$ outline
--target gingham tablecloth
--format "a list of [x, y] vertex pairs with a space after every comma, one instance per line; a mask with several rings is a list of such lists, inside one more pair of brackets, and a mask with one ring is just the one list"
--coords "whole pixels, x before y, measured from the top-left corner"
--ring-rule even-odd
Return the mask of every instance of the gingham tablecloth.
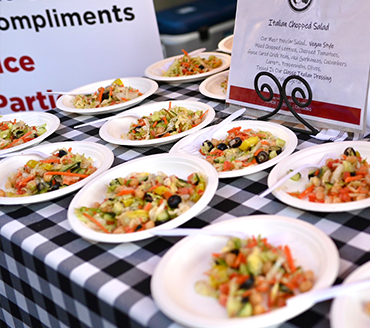
[[[54, 200], [23, 206], [1, 206], [0, 211], [0, 314], [1, 326], [18, 327], [133, 327], [174, 328], [180, 326], [164, 315], [156, 306], [151, 296], [150, 289], [151, 276], [157, 264], [166, 252], [179, 238], [171, 237], [161, 238], [157, 237], [138, 242], [117, 245], [94, 243], [82, 239], [72, 231], [67, 221], [67, 209], [74, 193]], [[370, 208], [359, 211], [329, 214], [302, 211], [285, 205], [270, 195], [262, 200], [256, 196], [266, 188], [267, 177], [270, 169], [248, 176], [220, 180], [216, 195], [202, 213], [185, 224], [184, 227], [203, 227], [212, 222], [246, 215], [265, 214], [274, 214], [297, 218], [312, 223], [331, 237], [339, 249], [341, 259], [339, 276], [336, 283], [340, 282], [357, 267], [370, 260]], [[130, 148], [109, 144], [99, 138], [99, 126], [90, 126], [75, 130], [72, 126], [96, 119], [96, 117], [75, 115], [52, 110], [60, 119], [61, 123], [57, 131], [43, 143], [84, 140], [107, 145], [115, 154], [114, 166], [138, 157], [168, 152], [173, 144], [143, 148]], [[156, 93], [143, 103], [171, 100], [198, 100], [214, 107], [216, 111], [216, 120], [228, 116], [230, 111], [225, 103], [202, 96], [198, 91], [199, 83], [175, 85], [162, 84]], [[307, 328], [329, 327], [330, 302], [323, 302], [284, 324], [284, 328], [302, 327]], [[298, 149], [306, 148], [323, 142], [302, 133], [299, 137]]]

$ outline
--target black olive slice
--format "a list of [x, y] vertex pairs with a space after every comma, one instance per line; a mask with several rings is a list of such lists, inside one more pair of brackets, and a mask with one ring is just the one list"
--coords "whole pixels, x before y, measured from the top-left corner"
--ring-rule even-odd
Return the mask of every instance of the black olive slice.
[[182, 198], [178, 195], [173, 195], [169, 197], [167, 201], [168, 202], [168, 206], [171, 208], [177, 208], [181, 202], [182, 200]]
[[256, 159], [257, 163], [260, 164], [269, 160], [269, 156], [267, 152], [263, 151], [261, 151], [257, 154]]
[[239, 147], [242, 143], [242, 142], [241, 138], [237, 137], [229, 141], [229, 145], [231, 148], [235, 148]]
[[217, 145], [217, 149], [221, 150], [225, 150], [229, 147], [224, 143], [220, 143]]
[[58, 157], [60, 158], [68, 154], [65, 150], [61, 149], [63, 150], [59, 150]]
[[344, 151], [344, 155], [349, 156], [356, 156], [356, 152], [355, 152], [354, 148], [350, 147], [347, 147]]

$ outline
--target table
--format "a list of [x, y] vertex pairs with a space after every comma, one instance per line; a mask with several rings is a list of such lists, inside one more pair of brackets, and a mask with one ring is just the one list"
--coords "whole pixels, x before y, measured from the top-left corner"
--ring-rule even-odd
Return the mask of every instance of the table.
[[[181, 238], [175, 237], [153, 238], [138, 242], [116, 245], [92, 243], [82, 239], [72, 231], [67, 221], [67, 209], [74, 193], [54, 200], [25, 206], [1, 206], [0, 211], [0, 315], [1, 325], [13, 327], [130, 327], [177, 328], [181, 327], [159, 311], [151, 297], [150, 288], [151, 276], [157, 264], [169, 248]], [[370, 260], [370, 208], [353, 212], [328, 214], [302, 211], [285, 205], [270, 195], [262, 200], [255, 196], [266, 189], [268, 170], [248, 176], [220, 180], [216, 195], [205, 210], [182, 227], [203, 227], [217, 219], [226, 219], [242, 216], [260, 214], [274, 214], [297, 218], [312, 223], [330, 236], [338, 247], [340, 255], [340, 271], [336, 284], [340, 282], [357, 267]], [[44, 143], [84, 140], [104, 144], [115, 153], [114, 166], [138, 157], [168, 152], [173, 144], [143, 148], [130, 148], [109, 144], [99, 138], [98, 126], [89, 126], [76, 130], [72, 126], [94, 119], [94, 117], [69, 114], [56, 110], [52, 110], [60, 119], [60, 127]], [[225, 103], [207, 98], [198, 92], [199, 83], [187, 83], [178, 85], [160, 84], [158, 91], [146, 100], [143, 104], [155, 101], [178, 100], [197, 100], [208, 104], [215, 108], [217, 121], [229, 115], [231, 111]], [[285, 328], [304, 327], [320, 328], [329, 327], [330, 301], [319, 304], [281, 326]], [[299, 134], [298, 150], [322, 143], [306, 134]]]

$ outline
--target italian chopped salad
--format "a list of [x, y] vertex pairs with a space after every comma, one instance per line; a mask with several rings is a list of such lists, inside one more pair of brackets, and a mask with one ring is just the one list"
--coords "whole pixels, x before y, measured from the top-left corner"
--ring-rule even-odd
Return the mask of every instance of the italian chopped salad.
[[[354, 150], [352, 147], [347, 147], [338, 159], [330, 158], [326, 160], [326, 164], [320, 168], [309, 172], [309, 182], [303, 192], [291, 192], [289, 194], [300, 199], [306, 199], [311, 202], [326, 203], [341, 203], [362, 200], [370, 197], [370, 173], [369, 164], [366, 159], [362, 158], [359, 152]], [[299, 181], [301, 177], [300, 173], [291, 178], [294, 181]]]
[[10, 121], [4, 121], [0, 122], [0, 150], [11, 148], [30, 141], [42, 135], [47, 131], [46, 127], [46, 123], [39, 126], [30, 126], [23, 121], [14, 119], [16, 120]]
[[195, 57], [191, 57], [185, 50], [181, 50], [185, 53], [182, 57], [176, 58], [172, 64], [164, 74], [163, 76], [168, 77], [175, 77], [191, 75], [199, 74], [207, 72], [219, 67], [222, 65], [222, 60], [214, 55], [211, 55], [207, 58], [202, 58], [199, 56]]
[[68, 149], [63, 148], [57, 150], [50, 156], [45, 159], [39, 160], [31, 159], [10, 176], [5, 184], [5, 190], [0, 189], [0, 196], [5, 197], [13, 197], [28, 196], [45, 193], [69, 186], [89, 176], [98, 169], [93, 165], [93, 160], [77, 153], [72, 153], [72, 149]]
[[169, 136], [189, 130], [198, 125], [203, 121], [207, 113], [200, 110], [193, 111], [181, 106], [177, 106], [171, 107], [171, 102], [168, 109], [164, 108], [147, 116], [144, 116], [131, 124], [128, 133], [122, 135], [122, 138], [133, 140], [142, 140], [155, 139]]
[[227, 137], [221, 140], [217, 139], [207, 140], [203, 143], [200, 149], [200, 153], [205, 156], [205, 159], [215, 167], [218, 172], [237, 170], [247, 167], [263, 163], [277, 156], [282, 152], [285, 145], [285, 141], [275, 136], [271, 133], [267, 131], [256, 131], [252, 129], [246, 129], [242, 130], [241, 127], [235, 127], [227, 131]]
[[84, 109], [105, 107], [114, 105], [126, 102], [133, 99], [137, 98], [144, 94], [137, 89], [130, 86], [125, 86], [121, 80], [122, 79], [115, 79], [110, 86], [104, 87], [100, 87], [95, 93], [88, 95], [78, 95], [74, 98], [73, 103], [74, 107], [80, 109]]
[[125, 177], [119, 177], [112, 180], [108, 186], [104, 200], [100, 203], [95, 203], [90, 207], [75, 208], [75, 215], [90, 228], [99, 232], [106, 233], [130, 233], [149, 229], [173, 219], [184, 213], [192, 207], [202, 196], [206, 187], [206, 178], [199, 173], [194, 173], [190, 175], [184, 180], [174, 175], [169, 176], [162, 172], [156, 174], [145, 172], [133, 173]]
[[231, 238], [221, 252], [212, 254], [212, 266], [206, 273], [208, 280], [200, 280], [196, 282], [195, 289], [199, 294], [217, 299], [220, 304], [225, 307], [229, 317], [247, 317], [264, 313], [285, 306], [287, 299], [299, 293], [305, 292], [313, 288], [315, 277], [312, 270], [306, 271], [297, 264], [288, 245], [275, 247], [269, 243], [266, 238], [258, 237], [245, 239]]

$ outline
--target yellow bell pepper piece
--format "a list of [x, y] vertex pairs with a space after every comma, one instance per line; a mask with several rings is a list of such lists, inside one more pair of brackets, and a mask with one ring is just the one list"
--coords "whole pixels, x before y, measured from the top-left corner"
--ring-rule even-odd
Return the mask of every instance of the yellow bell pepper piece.
[[154, 193], [161, 196], [162, 195], [167, 191], [169, 191], [169, 189], [165, 186], [160, 186], [154, 189]]
[[244, 151], [250, 148], [255, 145], [259, 142], [259, 138], [256, 136], [252, 137], [250, 137], [242, 142], [242, 143], [239, 147], [240, 149]]
[[112, 82], [112, 84], [123, 85], [123, 83], [120, 78], [118, 78]]

